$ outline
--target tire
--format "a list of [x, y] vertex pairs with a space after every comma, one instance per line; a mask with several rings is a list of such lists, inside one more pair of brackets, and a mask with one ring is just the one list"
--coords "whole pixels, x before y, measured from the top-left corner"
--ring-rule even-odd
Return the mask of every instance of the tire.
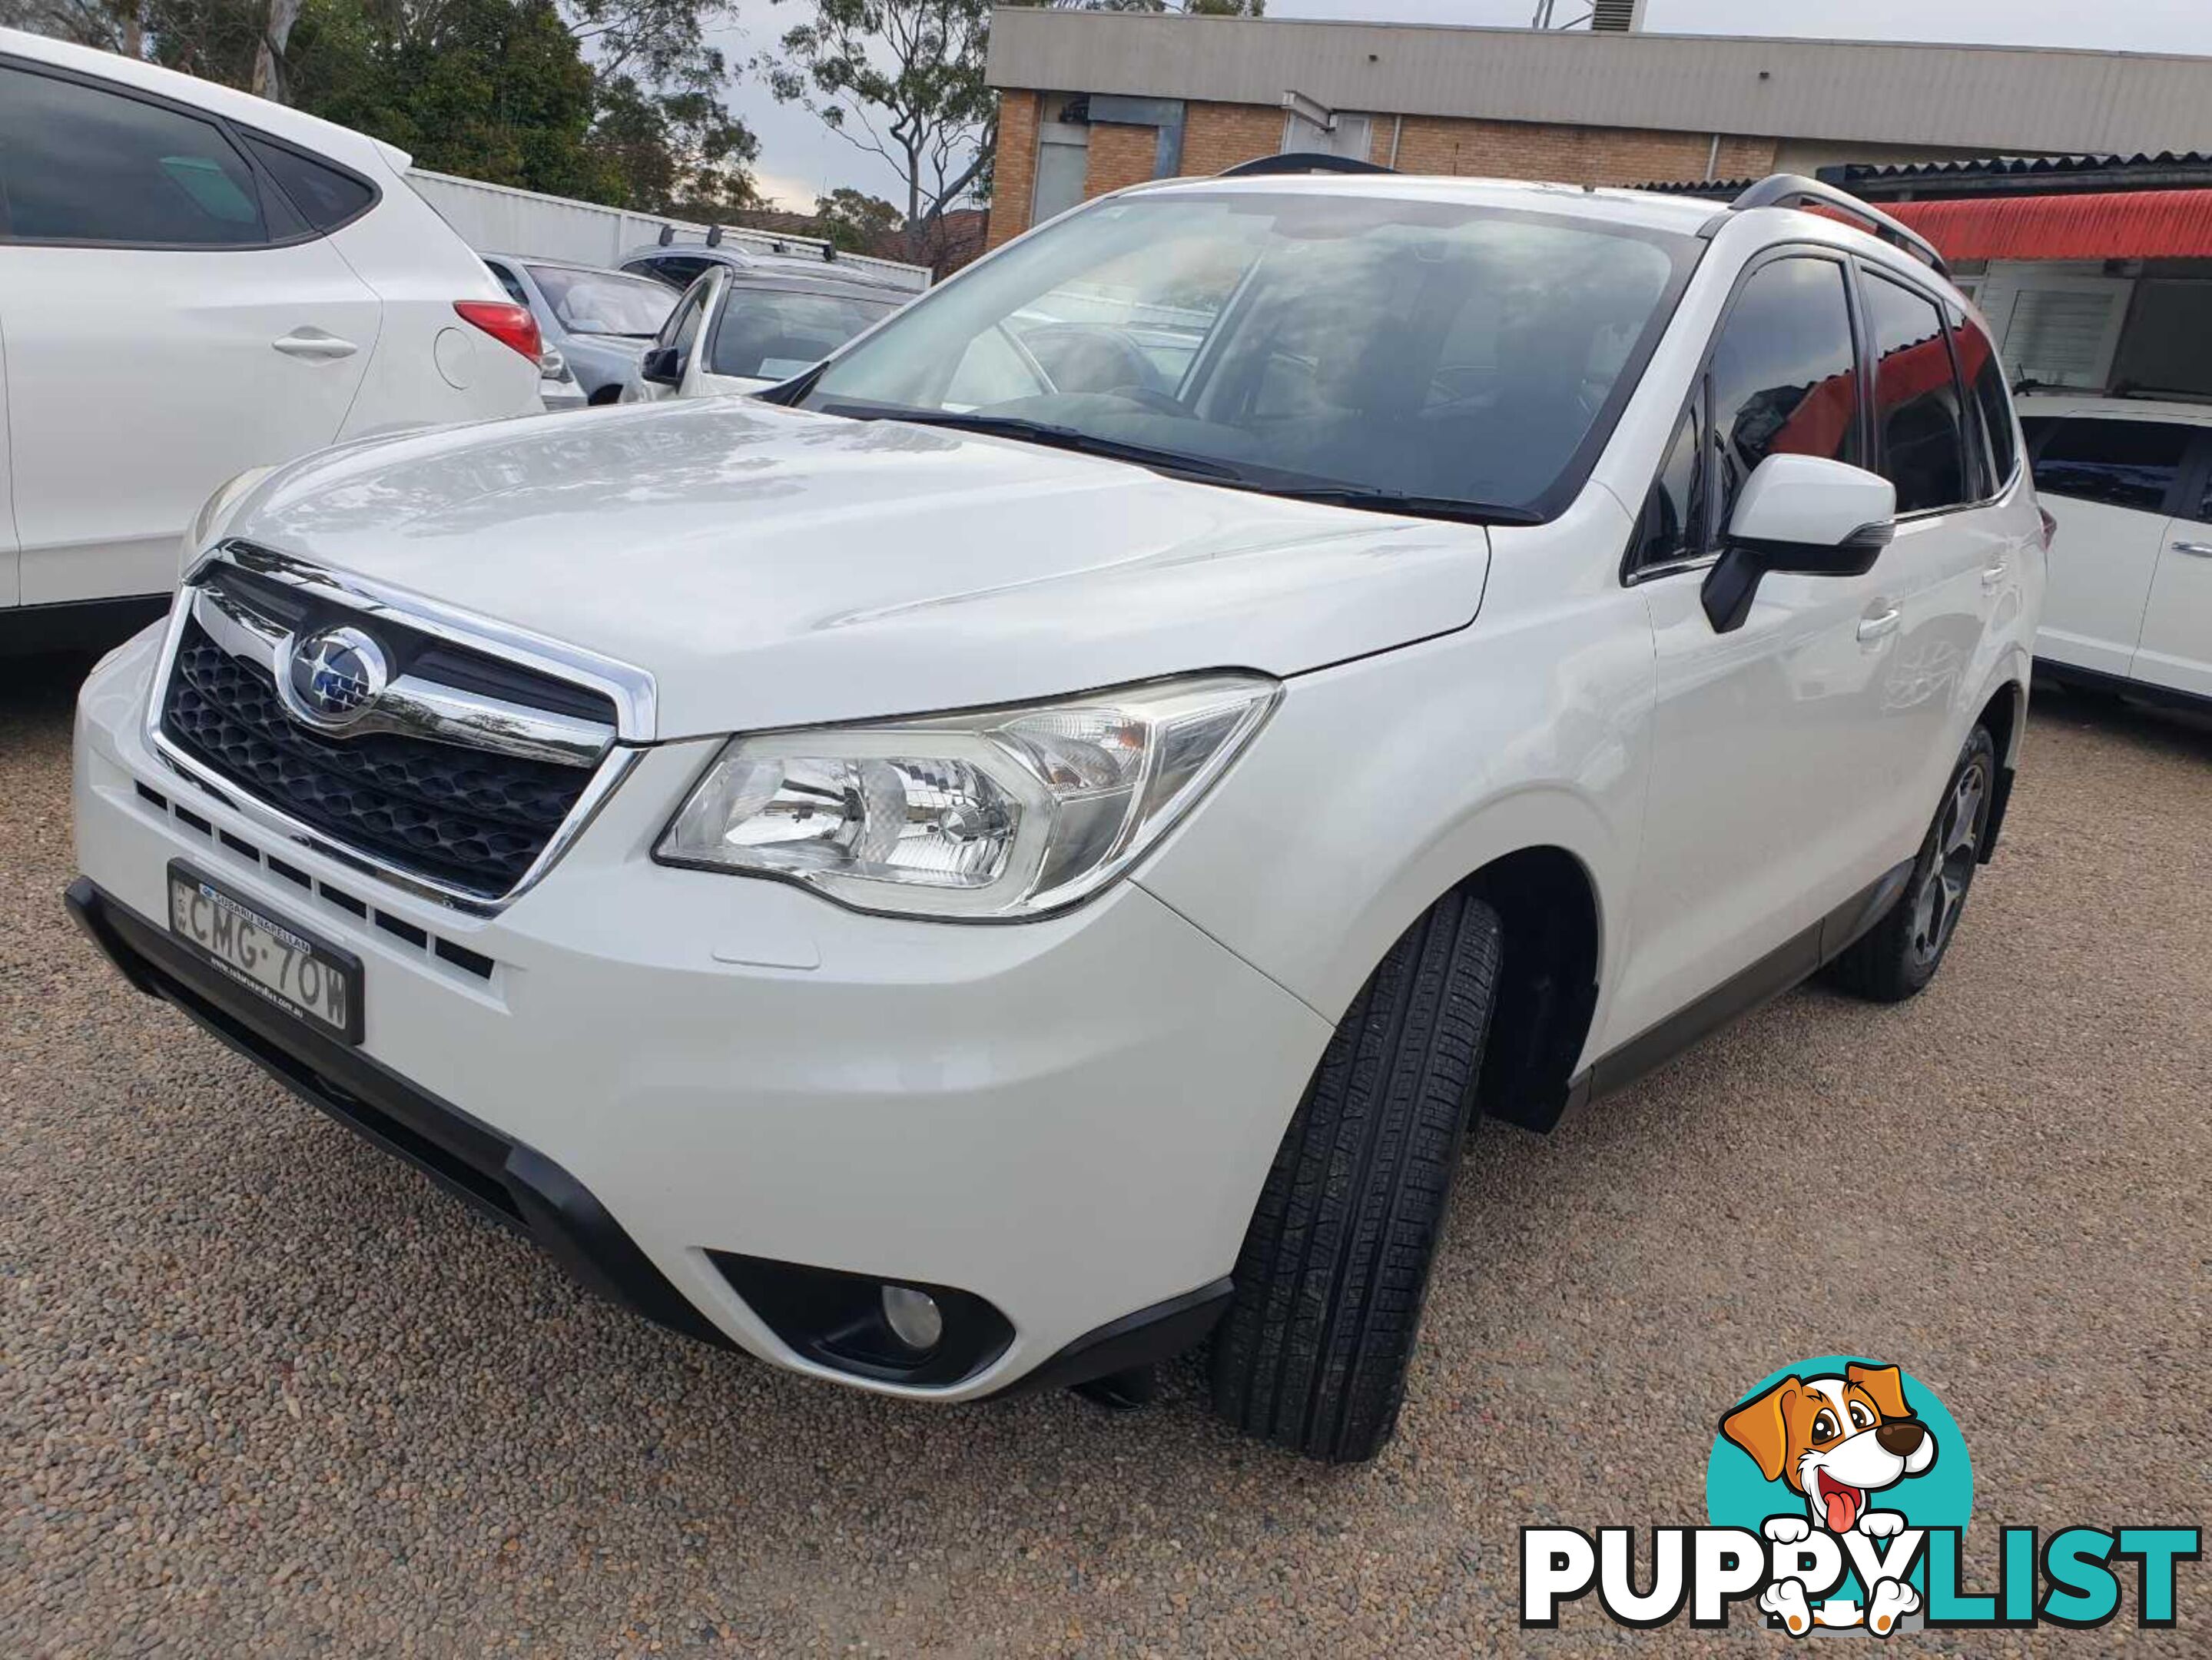
[[1328, 1046], [1275, 1156], [1237, 1262], [1233, 1304], [1215, 1335], [1211, 1365], [1213, 1408], [1247, 1433], [1329, 1462], [1370, 1459], [1394, 1433], [1431, 1268], [1461, 1149], [1501, 965], [1502, 930], [1497, 914], [1482, 901], [1456, 893], [1441, 901], [1398, 940], [1358, 996]]
[[1932, 980], [1957, 930], [1986, 835], [1997, 761], [1993, 739], [1985, 727], [1975, 727], [1962, 751], [1902, 894], [1871, 930], [1838, 955], [1827, 970], [1838, 987], [1869, 1000], [1894, 1003], [1917, 995]]

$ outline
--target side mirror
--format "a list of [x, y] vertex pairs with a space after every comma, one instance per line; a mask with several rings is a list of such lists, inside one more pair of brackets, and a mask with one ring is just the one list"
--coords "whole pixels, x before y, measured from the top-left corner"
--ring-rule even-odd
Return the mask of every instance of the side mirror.
[[1860, 467], [1824, 458], [1774, 453], [1759, 464], [1743, 486], [1732, 515], [1724, 550], [1704, 583], [1701, 599], [1715, 631], [1727, 633], [1743, 626], [1762, 577], [1771, 572], [1852, 577], [1869, 570], [1894, 533], [1895, 490], [1891, 482]]
[[657, 346], [645, 352], [641, 361], [640, 377], [646, 381], [672, 387], [680, 386], [684, 374], [684, 364], [681, 352], [675, 346]]

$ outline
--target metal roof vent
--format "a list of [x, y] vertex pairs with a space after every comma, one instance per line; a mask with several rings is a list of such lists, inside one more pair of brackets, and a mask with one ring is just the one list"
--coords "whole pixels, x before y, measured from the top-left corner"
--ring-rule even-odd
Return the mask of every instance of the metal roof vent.
[[1641, 32], [1645, 0], [1593, 0], [1589, 27], [1593, 32], [1612, 32], [1623, 33]]

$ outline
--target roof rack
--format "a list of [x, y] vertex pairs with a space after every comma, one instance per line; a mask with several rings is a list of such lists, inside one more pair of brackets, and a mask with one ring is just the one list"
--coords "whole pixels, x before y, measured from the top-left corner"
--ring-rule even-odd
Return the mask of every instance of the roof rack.
[[1318, 152], [1292, 152], [1259, 157], [1224, 168], [1218, 177], [1231, 178], [1322, 173], [1394, 174], [1397, 169], [1368, 161]]
[[1777, 173], [1760, 180], [1732, 199], [1728, 213], [1758, 208], [1809, 205], [1823, 208], [1857, 222], [1874, 235], [1924, 261], [1939, 275], [1949, 277], [1948, 266], [1936, 248], [1923, 237], [1887, 213], [1832, 185], [1800, 174]]

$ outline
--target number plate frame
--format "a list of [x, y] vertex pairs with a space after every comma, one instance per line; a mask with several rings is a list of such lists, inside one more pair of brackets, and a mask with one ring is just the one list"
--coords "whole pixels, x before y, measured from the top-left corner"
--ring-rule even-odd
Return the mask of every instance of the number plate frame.
[[[170, 860], [165, 876], [165, 920], [169, 937], [237, 986], [253, 994], [320, 1037], [356, 1047], [362, 1037], [363, 965], [360, 957], [270, 911], [182, 858]], [[283, 936], [307, 952], [324, 972], [336, 974], [346, 988], [346, 1025], [342, 1027], [254, 979], [247, 971], [220, 956], [176, 925], [173, 887], [179, 882], [204, 891], [219, 903], [230, 908], [262, 933]]]

